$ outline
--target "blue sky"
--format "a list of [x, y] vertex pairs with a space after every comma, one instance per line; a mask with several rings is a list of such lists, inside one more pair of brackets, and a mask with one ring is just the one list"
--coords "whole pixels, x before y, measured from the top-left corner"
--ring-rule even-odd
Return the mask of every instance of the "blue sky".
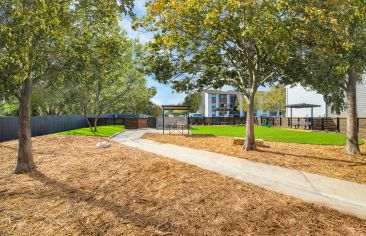
[[[157, 95], [151, 100], [155, 103], [160, 105], [173, 104], [177, 104], [183, 102], [184, 98], [187, 95], [183, 93], [177, 93], [171, 89], [172, 88], [168, 85], [161, 84], [151, 78], [147, 78], [148, 86], [157, 88]], [[121, 21], [120, 20], [120, 25], [126, 30], [127, 34], [130, 38], [138, 38], [141, 43], [145, 43], [149, 41], [153, 37], [153, 33], [149, 32], [139, 31], [134, 31], [131, 27], [131, 18], [127, 17]], [[135, 0], [135, 4], [134, 11], [137, 16], [144, 16], [146, 13], [145, 0]], [[226, 86], [222, 89], [226, 90], [233, 89], [228, 86]], [[263, 87], [258, 90], [267, 90]]]

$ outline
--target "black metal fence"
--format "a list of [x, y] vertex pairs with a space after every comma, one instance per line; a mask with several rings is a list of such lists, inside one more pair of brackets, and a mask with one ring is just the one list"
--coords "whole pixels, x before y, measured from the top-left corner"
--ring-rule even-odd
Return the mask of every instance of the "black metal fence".
[[[306, 124], [312, 123], [310, 129], [341, 132], [346, 132], [346, 118], [325, 118], [317, 117], [310, 121], [308, 117], [295, 117], [291, 118], [283, 117], [255, 117], [255, 123], [258, 125], [267, 125], [276, 127], [293, 128], [305, 128]], [[32, 136], [37, 136], [59, 132], [86, 127], [88, 126], [83, 115], [75, 115], [73, 116], [39, 116], [31, 117], [31, 128]], [[189, 117], [189, 125], [240, 125], [245, 124], [246, 120], [245, 117]], [[19, 138], [18, 137], [18, 117], [0, 117], [0, 141], [5, 141]], [[120, 115], [109, 115], [109, 114], [100, 118], [97, 125], [124, 125], [126, 120], [135, 117], [148, 118], [148, 127], [156, 128], [156, 117], [136, 115], [132, 116]], [[358, 118], [358, 125], [360, 136], [366, 138], [366, 118]], [[93, 122], [94, 118], [92, 117], [88, 119]]]
[[[85, 120], [84, 116], [80, 115], [66, 116], [56, 116], [50, 115], [52, 116], [37, 116], [31, 117], [31, 130], [32, 136], [37, 136], [59, 132], [80, 128], [87, 127], [87, 124]], [[0, 117], [0, 141], [5, 141], [19, 138], [18, 132], [19, 124], [18, 117]]]
[[[321, 130], [325, 131], [346, 132], [346, 123], [347, 119], [338, 117], [326, 117], [328, 118], [318, 117], [311, 118], [307, 117], [293, 117], [292, 119], [287, 117], [255, 117], [255, 124], [260, 125], [266, 125], [276, 127], [290, 128], [305, 129]], [[244, 117], [190, 117], [190, 125], [236, 125], [245, 124], [246, 120]], [[358, 118], [357, 121], [359, 132], [361, 137], [366, 137], [366, 118]]]
[[244, 117], [190, 117], [189, 120], [189, 124], [192, 125], [236, 125], [245, 124], [245, 120], [246, 121]]

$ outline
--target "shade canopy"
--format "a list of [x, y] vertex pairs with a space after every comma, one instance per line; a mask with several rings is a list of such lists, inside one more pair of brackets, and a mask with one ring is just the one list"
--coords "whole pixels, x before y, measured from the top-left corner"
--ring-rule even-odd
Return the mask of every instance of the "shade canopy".
[[289, 108], [308, 108], [321, 107], [321, 105], [311, 104], [303, 103], [300, 103], [296, 104], [289, 104], [284, 106], [284, 107]]
[[[184, 125], [185, 127], [186, 125], [188, 134], [189, 134], [189, 111], [191, 107], [192, 106], [186, 105], [162, 105], [163, 111], [163, 135], [165, 132], [165, 111], [170, 110], [176, 111], [178, 110], [182, 111], [186, 111], [187, 119], [187, 124], [182, 125], [182, 124], [180, 125], [182, 129], [182, 132], [181, 132], [183, 135]], [[171, 126], [169, 126], [169, 135], [171, 132]], [[178, 123], [176, 126], [177, 130], [178, 128]]]
[[192, 107], [191, 106], [187, 105], [162, 105], [163, 110], [188, 110]]

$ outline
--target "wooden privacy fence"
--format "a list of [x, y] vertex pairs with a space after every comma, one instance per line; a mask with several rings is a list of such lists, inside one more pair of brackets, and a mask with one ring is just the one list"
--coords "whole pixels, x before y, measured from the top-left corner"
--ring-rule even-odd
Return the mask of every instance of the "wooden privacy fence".
[[[31, 117], [31, 130], [32, 136], [37, 136], [59, 132], [80, 128], [87, 127], [87, 124], [84, 116], [80, 115], [66, 116], [61, 116], [52, 115], [48, 116], [35, 116]], [[0, 117], [0, 141], [5, 141], [19, 138], [18, 132], [19, 124], [18, 117]]]
[[[156, 128], [156, 117], [141, 118], [127, 117], [122, 117], [124, 118], [118, 117], [103, 117], [98, 119], [97, 124], [98, 126], [103, 125], [128, 125], [131, 123], [135, 122], [139, 122], [140, 119], [147, 119], [147, 127], [152, 128]], [[92, 126], [95, 118], [88, 118], [91, 123]], [[136, 127], [142, 127], [136, 124]]]

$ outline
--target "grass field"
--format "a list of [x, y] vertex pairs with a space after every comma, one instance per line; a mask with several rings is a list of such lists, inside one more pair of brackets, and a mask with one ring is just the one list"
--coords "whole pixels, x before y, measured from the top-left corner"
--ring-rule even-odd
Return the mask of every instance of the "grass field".
[[[282, 142], [293, 143], [308, 144], [331, 145], [345, 145], [346, 139], [344, 135], [340, 134], [336, 134], [317, 132], [307, 132], [294, 130], [290, 130], [277, 128], [271, 128], [260, 126], [255, 126], [255, 134], [256, 138], [261, 139], [268, 141]], [[192, 134], [203, 134], [219, 136], [240, 137], [244, 137], [245, 133], [245, 126], [194, 126], [191, 130]]]
[[97, 129], [98, 132], [92, 133], [89, 127], [85, 128], [83, 128], [67, 131], [61, 132], [57, 134], [74, 135], [93, 136], [107, 137], [111, 136], [116, 133], [123, 131], [125, 127], [121, 125], [110, 125], [106, 126], [98, 126]]

